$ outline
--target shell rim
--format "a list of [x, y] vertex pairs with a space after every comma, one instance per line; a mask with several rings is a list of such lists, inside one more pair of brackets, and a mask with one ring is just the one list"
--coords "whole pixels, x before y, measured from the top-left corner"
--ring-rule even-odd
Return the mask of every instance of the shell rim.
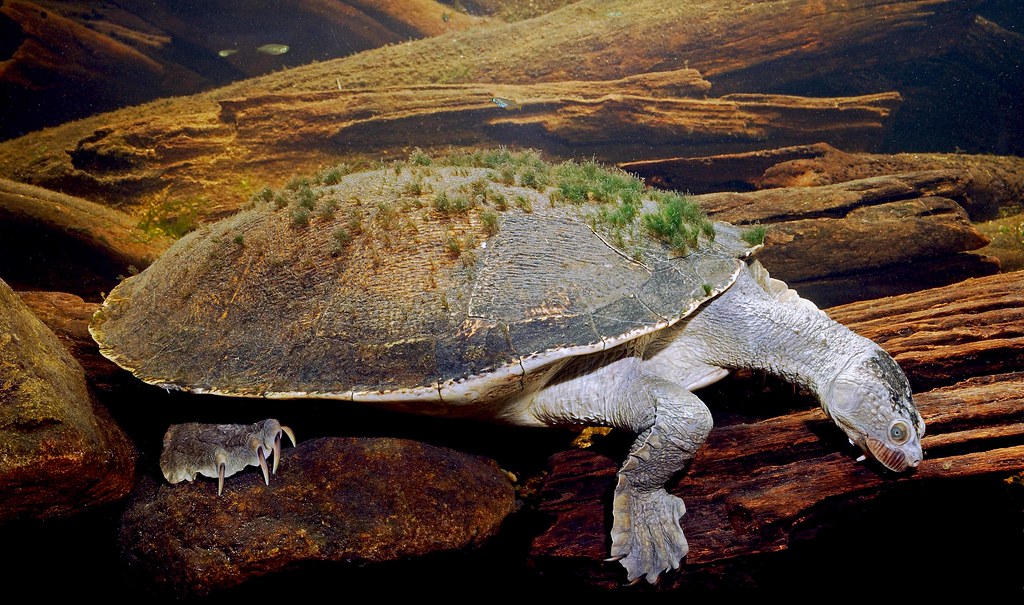
[[244, 392], [184, 385], [154, 377], [140, 375], [138, 369], [128, 364], [104, 342], [101, 326], [104, 320], [104, 311], [119, 289], [136, 276], [125, 279], [112, 290], [92, 316], [88, 330], [103, 356], [145, 383], [166, 389], [200, 394], [259, 399], [322, 399], [352, 401], [358, 403], [435, 401], [444, 404], [460, 404], [471, 403], [479, 398], [473, 394], [503, 378], [517, 376], [521, 379], [560, 360], [598, 353], [638, 338], [670, 327], [691, 314], [699, 307], [731, 287], [746, 264], [745, 260], [762, 246], [749, 248], [746, 254], [736, 257], [736, 266], [727, 280], [673, 315], [653, 324], [624, 332], [612, 338], [603, 338], [597, 342], [581, 345], [548, 349], [521, 356], [515, 361], [489, 368], [482, 372], [436, 382], [432, 384], [383, 390], [313, 391], [282, 391]]

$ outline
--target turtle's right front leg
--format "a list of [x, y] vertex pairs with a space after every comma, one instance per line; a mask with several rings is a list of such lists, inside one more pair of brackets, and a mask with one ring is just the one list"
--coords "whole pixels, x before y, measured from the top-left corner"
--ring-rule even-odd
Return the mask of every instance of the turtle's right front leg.
[[709, 410], [695, 395], [677, 384], [643, 373], [636, 359], [624, 359], [593, 372], [554, 384], [539, 393], [534, 400], [533, 408], [537, 417], [548, 422], [588, 422], [629, 429], [638, 435], [625, 462], [618, 472], [614, 498], [611, 556], [626, 568], [628, 581], [638, 581], [642, 576], [653, 584], [662, 572], [678, 568], [689, 549], [679, 521], [685, 511], [682, 500], [666, 491], [665, 483], [691, 460], [710, 432], [713, 422]]
[[695, 395], [679, 386], [659, 378], [646, 377], [639, 382], [645, 386], [641, 396], [653, 412], [649, 427], [640, 432], [618, 474], [613, 503], [613, 519], [611, 555], [626, 568], [628, 580], [632, 582], [644, 576], [650, 584], [656, 582], [660, 574], [670, 568], [677, 569], [688, 552], [688, 545], [679, 522], [685, 511], [684, 501], [666, 491], [665, 483], [691, 460], [710, 432], [713, 422], [707, 407]]

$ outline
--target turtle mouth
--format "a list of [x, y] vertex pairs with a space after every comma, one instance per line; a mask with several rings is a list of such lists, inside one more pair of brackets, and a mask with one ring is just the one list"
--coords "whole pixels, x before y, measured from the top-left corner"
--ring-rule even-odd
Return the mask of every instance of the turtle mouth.
[[887, 468], [894, 471], [899, 472], [905, 471], [909, 468], [917, 466], [917, 461], [909, 462], [906, 455], [903, 451], [889, 447], [881, 441], [871, 437], [867, 437], [866, 442], [867, 448], [873, 457]]

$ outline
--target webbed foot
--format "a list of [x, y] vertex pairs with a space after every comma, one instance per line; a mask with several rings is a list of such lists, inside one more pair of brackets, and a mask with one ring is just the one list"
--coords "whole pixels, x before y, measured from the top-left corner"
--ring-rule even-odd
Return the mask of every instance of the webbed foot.
[[[171, 425], [163, 438], [163, 448], [160, 458], [160, 467], [166, 479], [173, 484], [184, 480], [193, 481], [197, 474], [218, 478], [218, 496], [222, 493], [224, 479], [250, 466], [259, 466], [268, 485], [270, 472], [276, 473], [280, 458], [282, 434], [287, 435], [294, 447], [297, 443], [291, 428], [281, 425], [276, 419], [268, 419], [251, 425], [208, 424], [192, 423]], [[272, 456], [272, 471], [268, 469], [266, 460]]]
[[613, 516], [611, 560], [617, 560], [627, 569], [627, 578], [632, 584], [644, 577], [653, 585], [661, 574], [669, 569], [677, 569], [688, 552], [688, 545], [679, 521], [686, 511], [682, 500], [660, 488], [648, 491], [639, 491], [630, 487], [627, 477], [620, 472], [613, 502]]

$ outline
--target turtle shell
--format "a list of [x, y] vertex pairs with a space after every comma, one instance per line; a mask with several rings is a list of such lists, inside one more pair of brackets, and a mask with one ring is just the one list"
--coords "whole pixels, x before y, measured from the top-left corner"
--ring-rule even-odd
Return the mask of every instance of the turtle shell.
[[[602, 220], [600, 204], [553, 202], [550, 187], [542, 190], [497, 182], [495, 171], [481, 168], [407, 166], [348, 175], [331, 186], [299, 185], [289, 194], [266, 194], [250, 209], [186, 235], [146, 270], [119, 283], [95, 314], [90, 330], [102, 353], [146, 382], [189, 391], [251, 397], [316, 397], [387, 403], [419, 409], [492, 401], [520, 390], [527, 375], [566, 358], [599, 352], [671, 325], [731, 285], [753, 247], [741, 239], [738, 227], [715, 222], [713, 239], [701, 238], [697, 248], [683, 253], [648, 233], [637, 218], [623, 228]], [[644, 200], [644, 213], [658, 210], [654, 201]]]

